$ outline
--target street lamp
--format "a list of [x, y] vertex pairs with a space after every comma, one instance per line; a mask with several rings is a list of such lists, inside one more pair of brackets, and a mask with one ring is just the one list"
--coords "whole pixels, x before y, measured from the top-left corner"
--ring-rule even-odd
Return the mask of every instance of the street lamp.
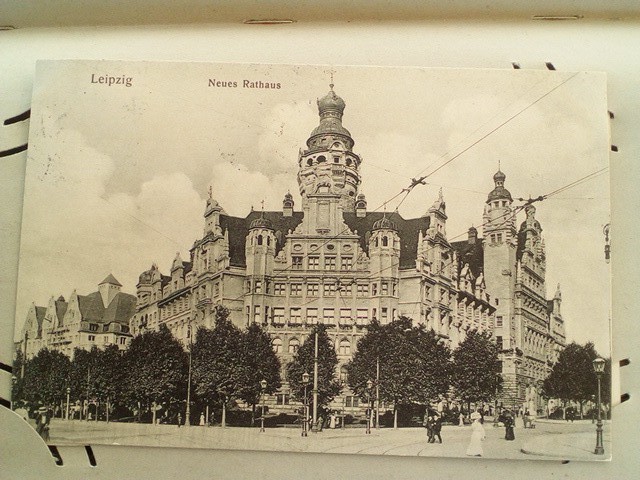
[[304, 387], [303, 408], [302, 437], [308, 437], [308, 407], [307, 392], [307, 388], [309, 381], [310, 376], [306, 371], [302, 376], [302, 383]]
[[66, 390], [66, 420], [69, 420], [69, 408], [70, 398], [70, 387], [67, 387]]
[[604, 455], [603, 438], [603, 426], [601, 414], [601, 379], [603, 375], [605, 367], [605, 360], [601, 358], [597, 358], [593, 360], [593, 365], [597, 378], [598, 389], [597, 394], [597, 413], [596, 436], [596, 445], [594, 454], [600, 455]]
[[365, 433], [370, 435], [371, 431], [371, 414], [372, 410], [371, 399], [371, 392], [373, 385], [372, 380], [368, 380], [366, 384], [367, 396], [367, 413], [366, 417], [367, 417], [366, 429]]
[[[191, 388], [192, 366], [192, 333], [191, 324], [189, 320], [187, 332], [189, 344], [188, 345], [188, 377], [187, 394], [185, 414], [185, 419], [184, 426], [190, 426], [190, 400]], [[155, 412], [154, 417], [155, 419]]]
[[267, 381], [263, 379], [260, 383], [261, 389], [262, 410], [261, 413], [261, 425], [260, 432], [265, 432], [264, 423], [264, 416], [265, 410], [264, 395], [267, 385]]

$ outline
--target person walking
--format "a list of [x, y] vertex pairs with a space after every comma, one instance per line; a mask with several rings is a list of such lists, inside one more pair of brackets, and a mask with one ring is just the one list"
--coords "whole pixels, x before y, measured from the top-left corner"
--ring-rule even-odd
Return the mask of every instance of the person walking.
[[485, 432], [484, 428], [482, 424], [482, 416], [477, 412], [473, 412], [470, 417], [472, 421], [471, 429], [472, 433], [471, 435], [470, 442], [466, 451], [466, 456], [477, 456], [479, 457], [483, 455], [482, 442], [485, 438]]
[[430, 443], [435, 443], [435, 437], [437, 437], [440, 444], [442, 443], [441, 431], [442, 427], [442, 419], [440, 415], [436, 414], [433, 418], [432, 435], [432, 442]]
[[182, 421], [182, 416], [180, 412], [179, 412], [177, 416], [177, 424], [178, 428], [180, 428]]
[[205, 424], [205, 417], [204, 413], [201, 413], [199, 423], [200, 426], [204, 426]]
[[423, 426], [427, 429], [427, 438], [428, 436], [427, 442], [432, 444], [434, 439], [433, 434], [433, 426], [432, 417], [429, 411], [428, 410], [425, 414], [423, 422]]
[[503, 417], [503, 421], [505, 428], [505, 440], [511, 441], [516, 439], [515, 438], [514, 428], [515, 424], [515, 420], [510, 410], [506, 410]]

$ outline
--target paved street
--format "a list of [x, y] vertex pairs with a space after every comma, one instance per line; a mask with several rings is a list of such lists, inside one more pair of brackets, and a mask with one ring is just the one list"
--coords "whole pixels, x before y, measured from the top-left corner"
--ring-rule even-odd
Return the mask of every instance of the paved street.
[[[310, 432], [308, 438], [302, 438], [298, 428], [271, 428], [260, 434], [259, 428], [217, 427], [155, 425], [145, 424], [66, 421], [53, 419], [50, 431], [50, 445], [116, 444], [126, 445], [256, 450], [418, 456], [458, 457], [464, 456], [471, 433], [470, 427], [444, 426], [442, 432], [443, 444], [426, 444], [426, 430], [422, 428], [385, 429], [375, 430], [366, 436], [364, 428], [350, 428], [324, 431], [316, 434]], [[516, 441], [504, 441], [504, 428], [494, 428], [491, 423], [485, 424], [486, 439], [483, 443], [484, 457], [490, 458], [529, 459], [603, 460], [592, 453], [595, 443], [595, 426], [589, 421], [578, 421], [574, 423], [539, 421], [536, 429], [516, 428]], [[605, 460], [610, 455], [609, 425], [605, 425]]]

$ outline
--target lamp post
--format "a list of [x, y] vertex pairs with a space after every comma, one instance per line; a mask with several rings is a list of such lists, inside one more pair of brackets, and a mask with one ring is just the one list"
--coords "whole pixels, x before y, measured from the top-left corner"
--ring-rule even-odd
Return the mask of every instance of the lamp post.
[[366, 384], [367, 396], [367, 411], [366, 409], [367, 414], [366, 429], [365, 433], [370, 435], [371, 431], [371, 419], [372, 415], [371, 394], [373, 384], [372, 380], [368, 380]]
[[314, 368], [313, 391], [313, 413], [312, 432], [317, 433], [318, 429], [317, 421], [318, 417], [318, 333], [316, 330], [314, 341]]
[[303, 408], [303, 414], [302, 431], [301, 435], [304, 437], [308, 437], [308, 409], [307, 388], [308, 384], [310, 375], [306, 372], [302, 376], [302, 383], [304, 387]]
[[260, 383], [261, 391], [261, 401], [262, 405], [261, 414], [261, 425], [260, 432], [265, 432], [264, 423], [264, 416], [265, 410], [264, 395], [267, 385], [267, 381], [263, 379]]
[[185, 419], [184, 426], [190, 426], [190, 399], [191, 387], [192, 365], [192, 334], [191, 323], [189, 323], [187, 331], [188, 337], [188, 376], [187, 395], [185, 413]]
[[603, 438], [603, 426], [601, 414], [601, 378], [603, 375], [605, 367], [605, 360], [601, 358], [597, 358], [593, 360], [593, 365], [597, 378], [598, 391], [597, 392], [597, 413], [596, 436], [596, 445], [594, 454], [599, 455], [604, 455]]
[[380, 427], [380, 401], [379, 394], [380, 374], [380, 370], [379, 355], [376, 359], [376, 380], [375, 384], [376, 390], [376, 421], [375, 425], [377, 431]]
[[68, 420], [69, 420], [69, 416], [70, 400], [70, 387], [67, 387], [66, 390], [66, 410], [65, 419]]

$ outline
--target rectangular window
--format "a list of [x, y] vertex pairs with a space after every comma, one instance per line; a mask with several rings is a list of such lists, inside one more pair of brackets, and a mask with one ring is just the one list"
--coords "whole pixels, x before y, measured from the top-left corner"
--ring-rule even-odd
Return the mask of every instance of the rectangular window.
[[332, 256], [327, 256], [326, 255], [324, 265], [325, 263], [325, 269], [330, 270], [335, 270], [336, 268], [336, 257]]
[[498, 233], [496, 236], [496, 239], [498, 243], [502, 242], [502, 233]]
[[323, 285], [323, 295], [326, 296], [334, 296], [335, 294], [336, 288], [336, 284], [334, 283], [327, 283]]
[[357, 309], [357, 314], [356, 321], [357, 325], [366, 325], [368, 322], [368, 309]]
[[292, 259], [292, 269], [295, 270], [301, 270], [303, 265], [303, 257], [301, 256], [293, 256]]
[[323, 323], [326, 324], [331, 325], [335, 323], [335, 313], [333, 308], [324, 308], [323, 311]]
[[275, 283], [274, 286], [274, 294], [277, 295], [285, 295], [285, 284], [283, 283]]
[[503, 325], [503, 317], [501, 316], [497, 316], [496, 319], [496, 327], [502, 327]]
[[298, 325], [302, 323], [302, 313], [301, 308], [291, 308], [290, 311], [290, 323], [293, 324], [298, 324]]
[[276, 324], [280, 324], [280, 325], [284, 324], [285, 315], [285, 311], [284, 307], [273, 307], [272, 309], [273, 319], [273, 323]]
[[381, 295], [388, 295], [389, 293], [389, 287], [387, 282], [382, 282], [381, 287]]
[[318, 309], [316, 308], [307, 308], [306, 318], [307, 324], [316, 324], [318, 321]]
[[318, 270], [319, 268], [320, 261], [320, 257], [316, 256], [311, 256], [309, 257], [308, 258], [308, 269], [311, 270]]
[[341, 260], [341, 269], [344, 270], [350, 270], [352, 267], [353, 262], [353, 258], [350, 256], [346, 257], [342, 257]]
[[292, 283], [290, 286], [290, 294], [293, 296], [298, 296], [302, 295], [302, 284], [298, 283]]
[[214, 284], [214, 288], [215, 296], [219, 296], [220, 292], [220, 284], [221, 283], [217, 282]]
[[258, 280], [254, 282], [254, 291], [257, 295], [258, 294], [262, 293], [262, 282]]
[[97, 331], [98, 329], [98, 325], [96, 324], [90, 324], [89, 327], [90, 331]]
[[319, 294], [319, 285], [317, 284], [307, 284], [307, 296], [318, 296]]
[[357, 287], [357, 296], [368, 296], [369, 290], [368, 285], [366, 284], [358, 284]]
[[126, 341], [126, 337], [121, 337], [117, 340], [119, 340], [119, 344], [124, 345]]
[[343, 308], [344, 309], [340, 309], [340, 325], [350, 325], [351, 323], [351, 309], [347, 309]]
[[378, 291], [378, 288], [377, 283], [373, 283], [371, 286], [371, 288], [372, 296], [376, 296]]
[[503, 337], [501, 336], [496, 336], [496, 344], [499, 350], [502, 350], [503, 348]]
[[354, 285], [351, 282], [347, 283], [340, 283], [338, 286], [338, 290], [341, 296], [352, 296], [352, 291], [353, 293], [352, 285]]
[[88, 341], [95, 341], [95, 335], [88, 335]]
[[280, 406], [287, 405], [289, 405], [290, 399], [290, 395], [288, 394], [277, 394], [276, 397], [276, 404]]
[[355, 396], [346, 396], [345, 399], [345, 407], [358, 407], [359, 405], [359, 398]]
[[381, 312], [381, 320], [383, 321], [387, 320], [388, 316], [388, 308], [386, 307], [382, 307]]
[[260, 305], [255, 305], [254, 308], [254, 323], [260, 323], [261, 317], [261, 309]]

